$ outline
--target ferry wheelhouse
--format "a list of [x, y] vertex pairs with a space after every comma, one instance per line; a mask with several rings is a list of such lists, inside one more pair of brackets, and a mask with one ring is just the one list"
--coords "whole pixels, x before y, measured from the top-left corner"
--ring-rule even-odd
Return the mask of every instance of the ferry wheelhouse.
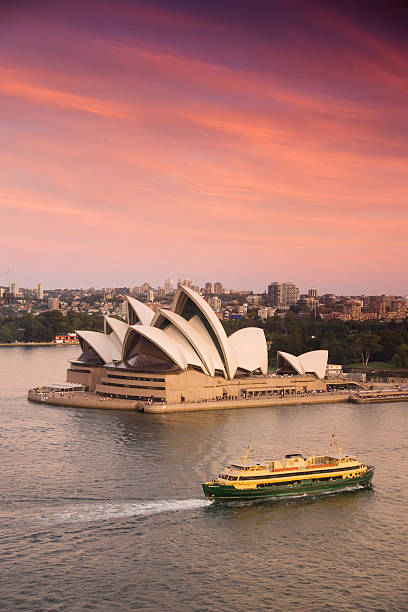
[[286, 497], [304, 495], [313, 495], [326, 492], [333, 492], [351, 488], [361, 488], [370, 486], [374, 471], [374, 466], [364, 464], [354, 458], [347, 456], [334, 457], [329, 455], [316, 455], [306, 458], [300, 453], [286, 454], [284, 460], [271, 460], [255, 463], [250, 460], [250, 448], [247, 453], [241, 462], [235, 462], [226, 467], [219, 476], [202, 484], [205, 496], [210, 499], [249, 499], [269, 497]]

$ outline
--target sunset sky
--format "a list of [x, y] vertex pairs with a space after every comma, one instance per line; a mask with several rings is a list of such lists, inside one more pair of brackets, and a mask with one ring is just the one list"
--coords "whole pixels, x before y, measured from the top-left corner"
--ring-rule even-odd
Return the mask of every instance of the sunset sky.
[[0, 286], [15, 281], [21, 286], [72, 287], [129, 286], [149, 280], [155, 287], [167, 278], [191, 278], [196, 284], [219, 280], [229, 287], [264, 290], [270, 281], [293, 281], [303, 290], [316, 286], [319, 292], [407, 294], [408, 222], [408, 12], [399, 3], [286, 1], [148, 2], [114, 1], [16, 2], [0, 4], [0, 209], [1, 213]]

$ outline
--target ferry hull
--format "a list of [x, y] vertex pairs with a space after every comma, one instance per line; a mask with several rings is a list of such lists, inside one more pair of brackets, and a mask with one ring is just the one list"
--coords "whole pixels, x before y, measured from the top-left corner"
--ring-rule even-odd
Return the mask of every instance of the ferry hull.
[[374, 467], [368, 469], [364, 476], [339, 480], [324, 482], [311, 482], [306, 480], [299, 484], [277, 485], [272, 483], [269, 487], [255, 488], [238, 489], [231, 485], [222, 485], [215, 483], [203, 483], [202, 485], [205, 496], [209, 499], [232, 500], [242, 499], [275, 498], [290, 497], [304, 495], [315, 495], [320, 493], [333, 492], [337, 492], [356, 487], [369, 487], [374, 473]]

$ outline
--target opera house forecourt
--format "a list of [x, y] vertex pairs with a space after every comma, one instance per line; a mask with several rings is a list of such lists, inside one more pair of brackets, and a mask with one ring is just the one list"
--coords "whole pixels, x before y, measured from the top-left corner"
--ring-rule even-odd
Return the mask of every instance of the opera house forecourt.
[[171, 310], [160, 309], [156, 313], [143, 303], [129, 296], [126, 297], [126, 322], [106, 316], [104, 320], [104, 333], [91, 331], [77, 331], [82, 351], [78, 358], [71, 361], [67, 373], [67, 381], [89, 393], [87, 399], [97, 398], [102, 408], [101, 400], [110, 400], [113, 408], [117, 399], [123, 407], [125, 401], [151, 412], [183, 410], [187, 405], [203, 409], [216, 401], [219, 408], [227, 405], [248, 405], [251, 400], [265, 400], [265, 405], [273, 400], [285, 400], [303, 393], [327, 391], [327, 384], [324, 380], [328, 356], [325, 350], [312, 351], [298, 357], [278, 351], [278, 369], [276, 374], [268, 375], [268, 357], [266, 339], [262, 329], [255, 327], [242, 328], [228, 336], [214, 311], [200, 295], [186, 286], [180, 286], [176, 292]]

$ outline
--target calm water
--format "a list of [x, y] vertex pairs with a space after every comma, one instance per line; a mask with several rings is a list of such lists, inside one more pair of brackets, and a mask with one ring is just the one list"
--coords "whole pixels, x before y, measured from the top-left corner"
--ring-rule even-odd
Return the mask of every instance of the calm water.
[[[407, 610], [408, 588], [406, 580], [408, 483], [408, 403], [363, 406], [347, 404], [243, 410], [174, 415], [150, 415], [56, 408], [26, 402], [26, 388], [41, 383], [65, 380], [66, 360], [78, 354], [76, 347], [0, 348], [0, 428], [1, 438], [0, 538], [1, 610], [214, 610]], [[202, 496], [200, 483], [204, 476], [216, 473], [228, 460], [243, 455], [251, 431], [259, 458], [279, 456], [291, 451], [326, 451], [334, 428], [345, 450], [377, 465], [373, 489], [309, 499], [210, 505]]]

